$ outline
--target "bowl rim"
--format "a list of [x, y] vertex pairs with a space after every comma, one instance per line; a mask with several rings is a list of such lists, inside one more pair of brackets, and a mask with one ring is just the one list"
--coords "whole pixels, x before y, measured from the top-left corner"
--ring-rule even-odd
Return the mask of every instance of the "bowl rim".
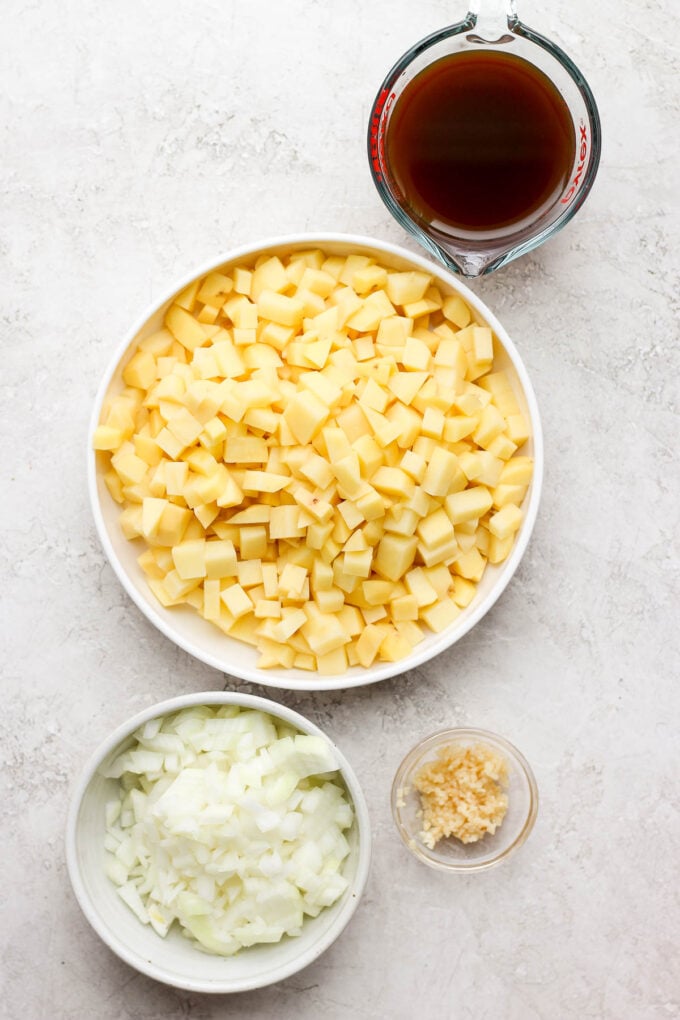
[[[203, 263], [176, 281], [149, 304], [114, 349], [96, 393], [87, 434], [87, 479], [89, 499], [97, 533], [109, 563], [128, 596], [153, 626], [189, 654], [224, 674], [267, 687], [302, 691], [348, 689], [375, 683], [417, 668], [459, 641], [490, 611], [513, 577], [530, 541], [540, 504], [544, 467], [544, 450], [541, 420], [535, 393], [519, 351], [503, 326], [483, 301], [454, 274], [442, 266], [401, 246], [364, 235], [336, 232], [303, 232], [270, 237], [233, 248]], [[532, 432], [534, 465], [530, 491], [523, 505], [524, 519], [502, 575], [465, 620], [448, 626], [424, 647], [418, 645], [405, 660], [375, 664], [354, 675], [349, 671], [337, 676], [324, 676], [311, 671], [302, 678], [288, 677], [285, 670], [263, 670], [238, 663], [228, 663], [177, 631], [157, 607], [146, 601], [131, 582], [110, 541], [100, 503], [97, 485], [97, 458], [92, 446], [92, 439], [108, 389], [121, 360], [135, 337], [158, 309], [197, 278], [218, 268], [272, 249], [319, 247], [329, 244], [370, 249], [402, 259], [439, 278], [461, 296], [497, 335], [519, 379], [527, 406]]]
[[[264, 697], [231, 691], [211, 691], [178, 696], [149, 706], [117, 726], [90, 755], [71, 790], [65, 835], [66, 865], [75, 897], [88, 922], [105, 944], [124, 962], [145, 975], [170, 986], [196, 992], [223, 994], [252, 990], [284, 980], [312, 963], [338, 938], [357, 909], [366, 884], [370, 868], [372, 848], [370, 820], [366, 799], [353, 768], [331, 738], [317, 725], [297, 711]], [[357, 861], [355, 875], [338, 914], [323, 936], [288, 963], [271, 969], [265, 978], [247, 978], [208, 982], [200, 979], [176, 979], [170, 971], [132, 950], [102, 918], [82, 879], [77, 846], [78, 822], [82, 800], [91, 781], [102, 762], [126, 739], [143, 724], [157, 717], [200, 705], [220, 705], [235, 704], [243, 708], [260, 710], [280, 718], [305, 733], [322, 737], [331, 744], [354, 806], [357, 829]]]
[[[439, 730], [428, 735], [410, 749], [399, 764], [392, 783], [390, 798], [393, 821], [404, 844], [417, 860], [436, 870], [452, 873], [468, 873], [486, 870], [496, 866], [521, 847], [528, 838], [534, 826], [538, 814], [539, 796], [537, 782], [532, 768], [522, 752], [511, 742], [499, 734], [478, 727], [453, 727]], [[398, 802], [403, 794], [403, 784], [406, 776], [429, 751], [442, 744], [467, 739], [486, 742], [499, 748], [516, 763], [527, 784], [529, 795], [529, 803], [527, 813], [519, 833], [511, 843], [489, 859], [481, 861], [463, 861], [444, 863], [432, 858], [408, 830], [401, 820], [401, 809]]]

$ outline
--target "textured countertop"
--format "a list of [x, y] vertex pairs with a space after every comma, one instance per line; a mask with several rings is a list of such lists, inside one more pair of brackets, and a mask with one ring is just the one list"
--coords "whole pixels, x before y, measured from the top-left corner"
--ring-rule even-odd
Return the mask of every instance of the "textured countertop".
[[[9, 0], [3, 11], [3, 59], [0, 65], [0, 283], [3, 626], [0, 807], [4, 835], [1, 1016], [21, 1020], [223, 1017], [418, 1020], [636, 1020], [678, 1017], [677, 792], [678, 648], [678, 234], [679, 10], [667, 0], [632, 0], [520, 5], [523, 19], [561, 44], [582, 67], [599, 101], [604, 127], [604, 155], [594, 193], [569, 228], [538, 251], [474, 286], [515, 338], [534, 382], [546, 432], [546, 481], [536, 532], [520, 570], [494, 610], [461, 643], [421, 669], [368, 689], [304, 695], [270, 692], [326, 728], [353, 762], [368, 797], [375, 839], [372, 873], [360, 909], [337, 943], [311, 967], [278, 986], [230, 998], [185, 994], [157, 984], [120, 963], [92, 932], [75, 902], [64, 867], [63, 832], [70, 787], [85, 758], [111, 728], [142, 707], [178, 693], [232, 687], [265, 693], [194, 661], [154, 630], [125, 595], [102, 554], [88, 507], [84, 470], [87, 421], [95, 390], [114, 345], [145, 306], [175, 278], [236, 244], [287, 231], [333, 230], [372, 234], [416, 249], [380, 203], [366, 171], [364, 136], [370, 101], [386, 69], [414, 40], [464, 14], [464, 5], [434, 0], [382, 4], [302, 2], [98, 3]], [[535, 830], [523, 850], [497, 870], [462, 879], [428, 871], [402, 848], [391, 821], [387, 791], [401, 755], [429, 730], [455, 724], [481, 725], [506, 735], [527, 755], [537, 774], [542, 804]]]

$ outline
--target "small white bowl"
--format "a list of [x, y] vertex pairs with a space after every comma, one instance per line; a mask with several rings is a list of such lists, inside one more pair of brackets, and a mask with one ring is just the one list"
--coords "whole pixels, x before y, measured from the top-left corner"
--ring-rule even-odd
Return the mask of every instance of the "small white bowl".
[[[93, 407], [88, 447], [88, 474], [90, 498], [96, 527], [108, 558], [126, 592], [154, 626], [183, 649], [213, 668], [264, 686], [295, 690], [336, 689], [355, 687], [382, 680], [417, 667], [458, 641], [489, 611], [510, 581], [527, 547], [536, 518], [542, 486], [544, 456], [540, 418], [534, 392], [522, 360], [508, 334], [486, 305], [455, 276], [436, 264], [395, 245], [356, 235], [330, 233], [288, 235], [235, 249], [190, 272], [144, 312], [115, 351], [101, 384]], [[425, 270], [450, 292], [458, 293], [474, 311], [477, 319], [491, 327], [502, 349], [497, 353], [494, 364], [509, 375], [522, 410], [529, 420], [532, 436], [521, 451], [534, 458], [533, 479], [523, 504], [524, 518], [509, 558], [500, 565], [487, 567], [472, 604], [459, 614], [455, 622], [438, 634], [429, 633], [408, 657], [396, 662], [377, 663], [368, 668], [355, 666], [338, 676], [325, 676], [299, 669], [261, 670], [256, 664], [258, 654], [253, 647], [229, 637], [187, 605], [164, 609], [149, 589], [137, 559], [143, 547], [140, 542], [127, 542], [119, 526], [120, 507], [112, 500], [103, 479], [103, 456], [92, 451], [92, 435], [99, 422], [105, 398], [123, 389], [122, 369], [141, 337], [160, 327], [173, 297], [195, 279], [214, 270], [253, 260], [264, 253], [282, 255], [308, 248], [321, 248], [331, 254], [366, 253], [392, 268]]]
[[200, 952], [174, 928], [164, 940], [149, 926], [142, 924], [122, 901], [105, 872], [105, 804], [117, 795], [118, 781], [104, 778], [100, 769], [118, 755], [138, 728], [151, 719], [197, 705], [236, 705], [269, 713], [304, 733], [330, 738], [298, 712], [263, 698], [237, 693], [211, 692], [178, 697], [150, 707], [119, 726], [92, 755], [74, 789], [67, 821], [66, 856], [72, 886], [85, 916], [102, 940], [126, 963], [154, 979], [179, 988], [197, 992], [226, 993], [245, 991], [281, 981], [313, 962], [337, 939], [354, 913], [367, 880], [371, 853], [371, 836], [367, 804], [353, 769], [333, 744], [342, 777], [354, 807], [355, 821], [347, 836], [351, 848], [343, 872], [350, 884], [340, 900], [314, 918], [306, 918], [300, 937], [283, 939], [276, 944], [254, 946], [227, 958]]

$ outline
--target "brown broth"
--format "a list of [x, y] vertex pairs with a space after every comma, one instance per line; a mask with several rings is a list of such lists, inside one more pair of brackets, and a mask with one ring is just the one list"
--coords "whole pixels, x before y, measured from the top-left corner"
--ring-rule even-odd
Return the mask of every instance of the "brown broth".
[[426, 222], [455, 231], [489, 232], [511, 228], [552, 205], [565, 188], [573, 165], [575, 146], [573, 123], [567, 105], [550, 79], [530, 63], [509, 53], [477, 50], [443, 57], [419, 73], [396, 99], [386, 131], [385, 153], [389, 171], [407, 204]]

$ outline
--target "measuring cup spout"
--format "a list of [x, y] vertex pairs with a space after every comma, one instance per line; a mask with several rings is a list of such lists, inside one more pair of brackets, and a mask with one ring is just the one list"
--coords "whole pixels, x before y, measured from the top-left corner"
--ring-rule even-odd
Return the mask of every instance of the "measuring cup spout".
[[449, 246], [446, 242], [429, 239], [436, 251], [432, 251], [450, 270], [467, 278], [475, 278], [485, 274], [491, 264], [495, 259], [490, 255], [477, 252], [469, 252], [461, 251], [459, 247]]
[[473, 40], [488, 43], [505, 41], [502, 37], [510, 28], [511, 32], [519, 22], [516, 6], [516, 0], [469, 0], [469, 7], [466, 19], [473, 27], [476, 38]]

